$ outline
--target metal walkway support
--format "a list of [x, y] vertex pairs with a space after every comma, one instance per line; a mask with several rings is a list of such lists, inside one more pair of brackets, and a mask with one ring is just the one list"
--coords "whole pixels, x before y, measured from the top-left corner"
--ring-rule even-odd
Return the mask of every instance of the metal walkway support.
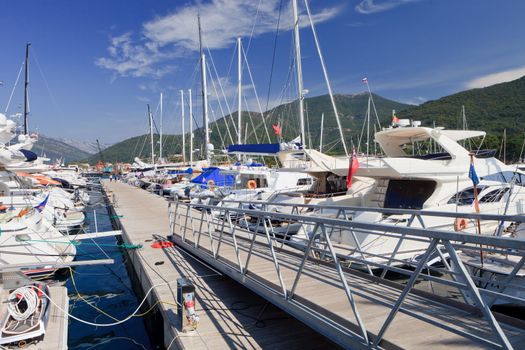
[[[484, 253], [512, 255], [523, 261], [525, 254], [525, 241], [516, 239], [437, 230], [425, 228], [421, 212], [393, 210], [409, 217], [404, 226], [350, 221], [346, 215], [356, 209], [330, 207], [337, 214], [330, 217], [300, 214], [302, 208], [295, 206], [287, 213], [270, 211], [267, 204], [261, 210], [245, 209], [246, 203], [231, 203], [227, 206], [216, 207], [207, 205], [171, 202], [169, 210], [172, 239], [175, 243], [208, 263], [343, 347], [349, 349], [447, 347], [451, 344], [456, 348], [495, 348], [508, 349], [525, 347], [525, 323], [494, 313], [489, 307], [496, 300], [525, 305], [525, 300], [504, 291], [521, 287], [517, 283], [519, 267], [514, 269], [495, 289], [485, 289], [478, 287], [489, 282], [486, 277], [473, 275], [460, 257], [465, 254], [479, 254], [482, 245]], [[386, 271], [405, 277], [404, 284], [386, 279]], [[484, 216], [488, 220], [525, 220], [521, 217]], [[388, 244], [393, 248], [386, 254], [373, 249], [381, 244]], [[460, 300], [446, 299], [443, 294], [459, 296]], [[430, 259], [441, 261], [441, 265], [429, 266]], [[427, 291], [416, 287], [423, 283], [431, 288]], [[438, 216], [449, 217], [449, 213], [433, 213]], [[410, 227], [417, 219], [421, 227]]]

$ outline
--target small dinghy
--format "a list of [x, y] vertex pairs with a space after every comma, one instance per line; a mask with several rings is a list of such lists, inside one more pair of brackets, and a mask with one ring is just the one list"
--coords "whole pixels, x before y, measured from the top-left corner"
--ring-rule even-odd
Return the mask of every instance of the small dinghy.
[[0, 345], [13, 343], [18, 344], [27, 343], [34, 340], [38, 340], [42, 338], [45, 332], [49, 317], [50, 305], [48, 299], [44, 294], [50, 295], [47, 285], [42, 283], [37, 283], [24, 286], [11, 291], [7, 297], [7, 301], [3, 303], [0, 309], [0, 323], [1, 327], [0, 336]]

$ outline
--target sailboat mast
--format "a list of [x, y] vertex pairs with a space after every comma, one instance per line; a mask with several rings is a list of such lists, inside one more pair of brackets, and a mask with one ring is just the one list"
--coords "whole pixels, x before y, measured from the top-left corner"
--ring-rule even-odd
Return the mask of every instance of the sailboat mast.
[[207, 87], [206, 66], [206, 56], [203, 54], [201, 57], [201, 61], [202, 65], [201, 68], [203, 73], [202, 75], [203, 107], [203, 111], [204, 135], [204, 146], [203, 144], [205, 154], [205, 158], [209, 166], [210, 163], [210, 153], [208, 149], [210, 141], [209, 136], [209, 132], [208, 109], [208, 102]]
[[163, 94], [161, 91], [160, 96], [160, 127], [159, 153], [159, 159], [162, 159], [163, 157]]
[[151, 144], [151, 164], [153, 165], [155, 164], [154, 159], [154, 148], [153, 129], [153, 119], [152, 114], [150, 110], [150, 106], [151, 105], [147, 104], [148, 113], [149, 123], [150, 132]]
[[189, 107], [189, 118], [190, 122], [189, 122], [190, 142], [190, 167], [194, 166], [193, 165], [193, 137], [194, 139], [193, 130], [193, 120], [192, 99], [192, 93], [191, 89], [188, 89]]
[[295, 54], [295, 61], [297, 81], [298, 89], [299, 111], [300, 126], [301, 136], [301, 143], [303, 147], [306, 147], [305, 121], [304, 118], [304, 95], [303, 82], [302, 69], [301, 56], [300, 45], [299, 24], [298, 13], [297, 0], [292, 0], [292, 6], [294, 26], [294, 32]]
[[25, 60], [25, 77], [24, 98], [24, 134], [27, 135], [28, 133], [28, 124], [27, 120], [28, 114], [28, 92], [29, 78], [28, 74], [29, 74], [28, 68], [29, 64], [29, 47], [32, 43], [27, 43], [26, 45]]
[[366, 149], [366, 153], [367, 159], [369, 155], [369, 151], [370, 133], [370, 114], [371, 100], [370, 95], [368, 99], [367, 118], [367, 140]]
[[184, 96], [184, 91], [180, 89], [181, 103], [181, 112], [182, 132], [182, 160], [185, 165], [186, 162], [186, 153], [185, 134], [185, 115]]
[[320, 139], [319, 152], [322, 152], [323, 144], [323, 140], [324, 122], [324, 111], [321, 116], [321, 124], [320, 135]]
[[209, 136], [208, 113], [207, 93], [206, 70], [206, 58], [203, 52], [202, 43], [202, 31], [201, 26], [200, 15], [198, 15], [198, 22], [199, 44], [199, 49], [201, 61], [201, 85], [203, 108], [203, 125], [204, 129], [203, 142], [203, 151], [205, 154], [205, 158], [208, 164], [210, 164], [210, 153], [208, 152]]
[[242, 115], [241, 111], [242, 105], [242, 71], [241, 50], [242, 50], [241, 37], [237, 38], [238, 54], [238, 144], [242, 144], [242, 132], [241, 134], [242, 126]]

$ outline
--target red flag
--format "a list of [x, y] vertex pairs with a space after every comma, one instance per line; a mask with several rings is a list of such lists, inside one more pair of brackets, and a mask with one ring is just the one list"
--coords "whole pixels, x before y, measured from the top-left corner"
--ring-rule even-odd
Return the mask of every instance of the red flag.
[[394, 114], [392, 117], [392, 124], [396, 124], [400, 122], [400, 119]]
[[359, 167], [359, 164], [357, 156], [355, 149], [353, 149], [351, 157], [350, 156], [349, 166], [347, 178], [347, 188], [350, 188], [352, 184], [352, 180], [353, 176]]
[[275, 134], [281, 138], [282, 138], [282, 131], [280, 125], [281, 124], [275, 124], [277, 125], [272, 125], [273, 129]]

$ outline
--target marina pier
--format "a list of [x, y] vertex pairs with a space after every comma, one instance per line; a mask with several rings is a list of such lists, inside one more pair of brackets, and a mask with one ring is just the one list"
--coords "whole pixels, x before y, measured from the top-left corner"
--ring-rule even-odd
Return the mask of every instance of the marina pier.
[[[148, 297], [149, 307], [157, 307], [162, 321], [164, 347], [168, 349], [271, 348], [302, 349], [337, 348], [331, 341], [311, 329], [210, 265], [176, 245], [163, 249], [151, 248], [152, 243], [169, 241], [169, 227], [168, 202], [162, 198], [124, 183], [103, 181], [106, 194], [111, 201], [113, 209], [122, 230], [122, 238], [126, 244], [141, 244], [144, 248], [136, 250], [128, 250], [129, 258], [144, 294], [154, 286]], [[177, 279], [184, 276], [190, 278], [196, 287], [197, 301], [196, 311], [201, 319], [196, 331], [182, 332], [180, 317], [177, 313]]]
[[[458, 257], [458, 246], [475, 251], [480, 244], [495, 251], [513, 248], [519, 252], [525, 251], [524, 241], [496, 237], [480, 236], [414, 228], [367, 224], [344, 220], [264, 211], [173, 202], [126, 184], [104, 182], [105, 187], [120, 221], [125, 243], [144, 245], [143, 249], [129, 252], [144, 292], [156, 284], [165, 284], [154, 289], [149, 301], [150, 305], [159, 304], [164, 324], [164, 342], [166, 346], [195, 347], [210, 345], [234, 347], [281, 347], [287, 340], [295, 347], [311, 346], [318, 348], [330, 341], [344, 348], [397, 348], [418, 349], [423, 347], [444, 348], [453, 344], [455, 348], [522, 348], [525, 343], [524, 322], [492, 311], [486, 297], [505, 298], [505, 294], [479, 288]], [[331, 243], [329, 236], [335, 230], [374, 230], [379, 235], [403, 235], [403, 239], [424, 241], [427, 246], [420, 259], [414, 261], [412, 270], [397, 267], [395, 253], [385, 262], [353, 254], [350, 261], [363, 269], [354, 269], [340, 257], [345, 255], [342, 247]], [[196, 331], [183, 332], [176, 313], [176, 279], [182, 276], [192, 279], [197, 289], [200, 323]], [[232, 301], [239, 298], [270, 302], [272, 311], [287, 319], [275, 331], [262, 335], [251, 317], [242, 318], [233, 310]], [[277, 220], [300, 223], [315, 228], [323, 238], [321, 246], [308, 242], [300, 249], [278, 235], [271, 224]], [[452, 279], [426, 271], [426, 264], [436, 251], [447, 256], [450, 262], [440, 272], [450, 272]], [[413, 287], [422, 280], [429, 282], [431, 289], [442, 286], [459, 290], [457, 299], [446, 298], [429, 290]], [[379, 268], [408, 275], [403, 284], [368, 273]], [[257, 227], [248, 229], [233, 224], [234, 219], [249, 216], [256, 219]], [[155, 249], [149, 246], [156, 241], [174, 242], [174, 247]], [[317, 339], [314, 346], [308, 336]], [[261, 317], [255, 312], [252, 317]]]

